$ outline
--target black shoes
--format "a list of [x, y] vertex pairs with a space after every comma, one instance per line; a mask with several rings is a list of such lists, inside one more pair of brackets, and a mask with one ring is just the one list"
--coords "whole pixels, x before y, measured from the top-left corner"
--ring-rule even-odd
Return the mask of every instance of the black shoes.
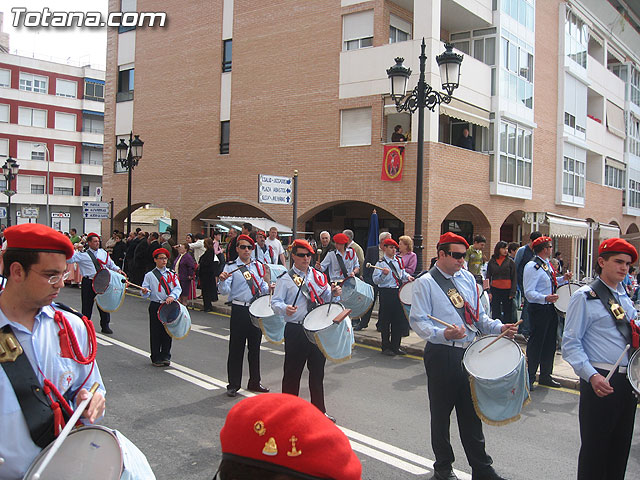
[[561, 387], [561, 384], [550, 377], [540, 377], [538, 381], [539, 384], [542, 385], [554, 388], [558, 388]]
[[383, 349], [381, 353], [384, 355], [389, 356], [395, 356], [396, 354], [393, 350], [389, 349]]
[[106, 327], [102, 327], [101, 332], [101, 333], [106, 334], [113, 334], [113, 332], [107, 325]]
[[170, 360], [163, 360], [162, 363], [165, 366], [170, 366], [171, 364]]
[[402, 355], [407, 355], [407, 352], [400, 348], [394, 350], [395, 355], [399, 355], [404, 356]]
[[238, 389], [236, 388], [227, 388], [227, 390], [226, 395], [229, 397], [236, 397], [237, 395]]
[[435, 480], [458, 480], [458, 477], [454, 474], [452, 470], [448, 471], [450, 472], [441, 472], [435, 471], [433, 476], [432, 479]]
[[478, 473], [472, 472], [472, 480], [508, 480], [501, 476], [491, 467], [482, 473]]
[[271, 390], [269, 388], [264, 386], [260, 383], [254, 386], [249, 385], [247, 386], [247, 390], [252, 392], [259, 393], [267, 393]]
[[335, 424], [336, 422], [336, 421], [335, 417], [334, 417], [330, 415], [325, 412], [325, 416]]

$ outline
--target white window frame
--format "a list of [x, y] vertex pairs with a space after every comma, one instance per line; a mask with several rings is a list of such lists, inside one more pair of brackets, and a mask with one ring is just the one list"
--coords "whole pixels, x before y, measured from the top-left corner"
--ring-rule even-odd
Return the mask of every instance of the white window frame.
[[340, 146], [358, 146], [371, 145], [372, 125], [372, 107], [365, 107], [361, 108], [345, 109], [340, 111]]
[[634, 115], [630, 115], [628, 125], [628, 151], [633, 155], [640, 157], [640, 119], [636, 118]]
[[[0, 138], [0, 161], [3, 163], [9, 155], [9, 139], [5, 138]], [[1, 179], [2, 175], [0, 175]]]
[[[103, 150], [94, 148], [84, 147], [82, 151], [82, 164], [95, 165], [103, 165]], [[94, 153], [95, 155], [99, 154], [99, 161], [94, 157]]]
[[19, 175], [17, 178], [16, 189], [17, 193], [26, 194], [45, 194], [46, 177], [41, 175]]
[[7, 69], [0, 69], [0, 87], [3, 87], [10, 88], [11, 84], [11, 70]]
[[[19, 125], [35, 127], [40, 128], [47, 128], [47, 110], [41, 109], [36, 109], [28, 107], [19, 107], [18, 116], [18, 123]], [[34, 112], [44, 112], [44, 125], [34, 125]], [[20, 120], [21, 118], [24, 119], [27, 115], [29, 118], [29, 123], [22, 123]]]
[[629, 100], [637, 106], [640, 107], [640, 71], [635, 67], [631, 66], [631, 72], [629, 86]]
[[498, 144], [499, 156], [497, 167], [498, 172], [495, 177], [500, 183], [523, 188], [532, 189], [532, 172], [533, 134], [532, 130], [510, 122], [501, 121], [500, 125], [499, 140]]
[[343, 51], [348, 51], [371, 47], [373, 46], [374, 26], [374, 15], [373, 10], [366, 10], [364, 11], [343, 15]]
[[[405, 20], [393, 14], [390, 14], [389, 29], [390, 29], [389, 38], [389, 43], [397, 43], [405, 41], [408, 41], [412, 39], [412, 26], [411, 22]], [[398, 39], [399, 34], [403, 39]]]
[[28, 91], [38, 93], [48, 93], [48, 77], [25, 72], [20, 72], [19, 81], [19, 89], [24, 91]]
[[75, 81], [65, 79], [57, 78], [56, 81], [56, 96], [71, 98], [77, 98], [77, 82]]
[[623, 190], [625, 187], [625, 170], [614, 166], [605, 164], [605, 170], [604, 185], [614, 188]]
[[629, 207], [636, 208], [640, 208], [640, 180], [629, 179], [629, 185], [627, 197], [627, 202], [626, 202]]
[[[534, 96], [533, 92], [534, 88], [534, 74], [533, 69], [534, 57], [534, 53], [516, 42], [514, 36], [503, 30], [500, 39], [500, 86], [500, 96], [505, 97], [515, 102], [519, 102], [529, 109], [534, 109]], [[526, 59], [526, 65], [521, 65], [523, 58]]]
[[55, 163], [75, 164], [75, 147], [68, 145], [54, 145], [53, 159]]
[[571, 10], [567, 10], [565, 22], [565, 55], [577, 65], [585, 69], [587, 68], [588, 47], [589, 37], [589, 29], [587, 24]]
[[68, 113], [56, 111], [55, 114], [55, 130], [73, 131], [77, 131], [77, 115]]
[[563, 157], [563, 198], [576, 198], [584, 200], [585, 196], [585, 186], [586, 178], [585, 174], [586, 170], [586, 162], [575, 158], [567, 153], [566, 151]]
[[32, 142], [18, 141], [17, 144], [17, 158], [21, 160], [26, 160], [45, 161], [46, 157], [45, 149], [41, 146], [36, 147], [37, 143]]
[[75, 179], [67, 177], [53, 177], [53, 195], [75, 196]]
[[9, 123], [10, 121], [10, 105], [8, 104], [0, 104], [0, 122], [3, 123]]

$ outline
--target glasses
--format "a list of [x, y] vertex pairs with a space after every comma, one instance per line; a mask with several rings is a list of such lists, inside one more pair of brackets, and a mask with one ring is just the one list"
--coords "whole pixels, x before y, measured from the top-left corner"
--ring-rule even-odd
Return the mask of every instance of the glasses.
[[159, 260], [167, 260], [169, 259], [165, 256], [157, 256], [156, 259]]
[[450, 256], [455, 259], [458, 260], [464, 258], [466, 254], [466, 252], [446, 252], [446, 255]]
[[61, 275], [52, 275], [50, 276], [41, 272], [31, 269], [35, 272], [44, 277], [47, 277], [48, 280], [47, 280], [49, 284], [54, 285], [60, 282], [60, 280], [67, 280], [71, 274], [71, 272], [70, 271], [66, 271]]
[[253, 250], [254, 247], [251, 245], [246, 245], [242, 244], [244, 245], [238, 245], [238, 249], [239, 248], [243, 250], [250, 249], [248, 250]]
[[310, 253], [295, 253], [294, 255], [298, 257], [310, 257], [314, 254]]

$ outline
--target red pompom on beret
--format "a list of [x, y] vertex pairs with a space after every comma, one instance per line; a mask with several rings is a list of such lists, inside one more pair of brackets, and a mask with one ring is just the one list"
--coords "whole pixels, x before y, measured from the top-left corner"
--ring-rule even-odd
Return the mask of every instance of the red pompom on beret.
[[439, 246], [443, 244], [452, 244], [450, 243], [459, 244], [463, 244], [466, 248], [470, 248], [468, 242], [462, 237], [458, 235], [451, 232], [446, 233], [441, 235], [439, 240], [438, 245]]
[[345, 245], [350, 243], [348, 236], [343, 233], [339, 233], [335, 235], [334, 235], [333, 239], [334, 243], [339, 244], [345, 244]]
[[229, 411], [220, 434], [220, 440], [223, 457], [241, 463], [245, 458], [252, 466], [257, 461], [262, 462], [265, 470], [290, 471], [324, 479], [343, 480], [361, 480], [362, 467], [345, 434], [330, 420], [312, 404], [296, 396], [286, 394], [270, 393], [247, 398], [238, 403]]
[[245, 234], [244, 234], [237, 236], [237, 242], [244, 240], [250, 243], [252, 245], [250, 246], [255, 246], [255, 241], [249, 236]]
[[536, 248], [535, 247], [544, 243], [551, 243], [553, 239], [547, 236], [541, 236], [532, 242], [532, 247]]
[[57, 253], [64, 253], [67, 259], [71, 258], [74, 253], [74, 248], [69, 238], [57, 231], [45, 225], [34, 223], [30, 223], [5, 228], [4, 234], [7, 245], [7, 250], [28, 250]]
[[397, 248], [399, 248], [399, 246], [397, 242], [391, 238], [389, 237], [390, 238], [386, 238], [383, 242], [383, 246], [387, 246], [389, 245], [394, 246]]
[[170, 255], [170, 254], [168, 250], [164, 248], [159, 248], [154, 250], [152, 255], [154, 260], [155, 258], [161, 254], [165, 254], [169, 259]]
[[638, 255], [637, 251], [634, 246], [627, 241], [623, 239], [617, 238], [613, 238], [605, 240], [601, 243], [599, 247], [598, 254], [600, 256], [605, 253], [622, 253], [627, 254], [631, 256], [631, 263], [635, 263], [638, 259]]
[[303, 239], [297, 239], [292, 243], [291, 248], [297, 247], [301, 247], [307, 249], [311, 254], [315, 253], [314, 249], [313, 248], [309, 243], [309, 242]]

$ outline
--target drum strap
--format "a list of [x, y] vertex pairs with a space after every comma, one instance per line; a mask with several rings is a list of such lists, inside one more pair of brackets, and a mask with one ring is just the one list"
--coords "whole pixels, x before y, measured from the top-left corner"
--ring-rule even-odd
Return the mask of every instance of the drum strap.
[[550, 268], [548, 264], [544, 260], [537, 256], [535, 256], [533, 260], [539, 267], [543, 269], [550, 279], [552, 288], [552, 294], [555, 294], [558, 286], [556, 277], [555, 276], [555, 272], [552, 267]]
[[400, 276], [398, 272], [393, 263], [393, 261], [389, 262], [386, 257], [383, 257], [383, 261], [389, 266], [392, 272], [392, 274], [396, 282], [397, 286], [400, 286]]
[[[478, 304], [475, 311], [459, 292], [451, 279], [444, 277], [440, 271], [435, 266], [428, 272], [445, 294], [450, 300], [462, 320], [464, 325], [472, 325], [476, 328], [475, 323], [478, 319], [478, 312], [479, 306]], [[479, 297], [477, 302], [479, 305]]]
[[[292, 268], [287, 272], [296, 286], [297, 284], [299, 289], [305, 298], [307, 302], [307, 307], [308, 311], [310, 311], [317, 306], [315, 302], [311, 299], [311, 296], [309, 290], [306, 284], [306, 278], [301, 277], [296, 274]], [[300, 279], [303, 281], [298, 285], [299, 280], [296, 281], [296, 279]]]
[[[610, 289], [598, 278], [591, 283], [589, 285], [593, 293], [587, 296], [588, 299], [599, 298], [602, 304], [612, 317], [617, 328], [622, 335], [626, 342], [632, 344], [633, 349], [637, 349], [638, 347], [637, 341], [633, 342], [632, 328], [631, 324], [627, 319], [626, 313], [615, 298]], [[596, 297], [593, 296], [594, 293]]]
[[349, 274], [347, 271], [344, 261], [342, 257], [337, 250], [334, 252], [340, 267], [341, 273], [342, 271], [343, 278], [348, 278]]
[[103, 269], [103, 267], [89, 247], [86, 251], [93, 263], [96, 270], [96, 273]]
[[159, 283], [164, 289], [168, 297], [170, 295], [171, 291], [164, 277], [160, 271], [156, 268], [154, 268], [153, 271], [154, 276], [156, 277]]
[[[26, 355], [21, 352], [14, 361], [4, 360], [4, 355], [0, 355], [0, 362], [11, 384], [19, 403], [33, 442], [40, 447], [44, 448], [55, 439], [54, 428], [54, 416], [49, 400], [42, 387]], [[19, 342], [13, 333], [10, 326], [6, 325], [0, 334], [0, 346], [3, 350], [8, 352], [11, 348], [8, 342], [20, 346]]]
[[259, 286], [255, 280], [255, 278], [246, 265], [243, 264], [238, 267], [244, 278], [249, 288], [249, 289], [253, 296], [250, 302], [253, 302], [260, 294], [260, 290]]

